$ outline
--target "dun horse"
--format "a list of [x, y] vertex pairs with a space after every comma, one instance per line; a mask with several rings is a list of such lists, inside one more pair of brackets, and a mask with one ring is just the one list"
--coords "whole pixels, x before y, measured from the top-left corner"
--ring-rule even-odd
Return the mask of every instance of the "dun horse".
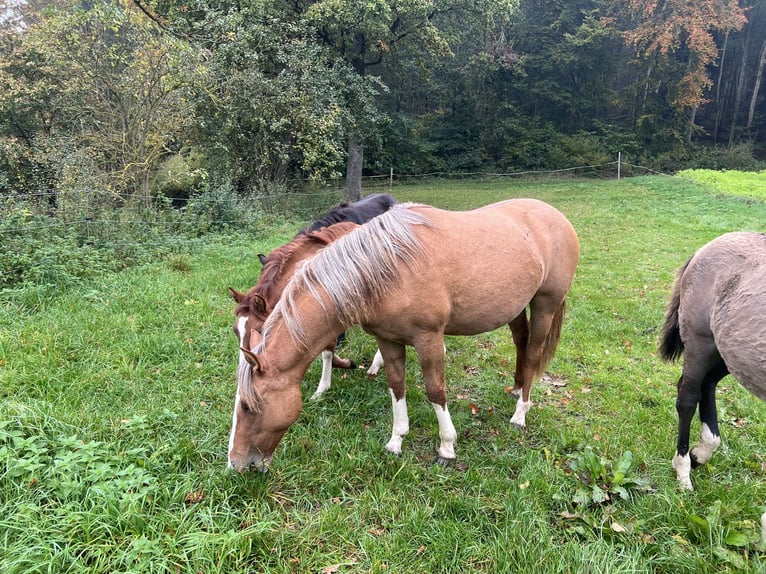
[[[674, 361], [684, 354], [683, 370], [678, 382], [676, 408], [679, 416], [677, 449], [672, 463], [681, 486], [689, 490], [693, 489], [690, 477], [691, 468], [707, 462], [721, 443], [717, 417], [715, 390], [719, 381], [730, 372], [747, 390], [766, 401], [766, 282], [766, 234], [747, 232], [735, 232], [723, 235], [700, 248], [679, 270], [667, 310], [659, 351], [664, 360]], [[690, 424], [698, 405], [701, 424], [701, 439], [698, 445], [689, 451]]]
[[262, 338], [255, 330], [242, 352], [246, 360], [239, 368], [228, 460], [229, 468], [266, 470], [282, 436], [299, 415], [302, 407], [301, 380], [311, 361], [349, 325], [358, 324], [375, 336], [386, 364], [386, 373], [393, 406], [393, 431], [385, 449], [398, 454], [409, 426], [405, 395], [405, 345], [412, 345], [418, 354], [427, 393], [439, 423], [440, 444], [437, 458], [445, 463], [455, 459], [456, 432], [449, 413], [445, 388], [444, 335], [472, 335], [510, 325], [517, 353], [514, 391], [520, 395], [511, 423], [524, 428], [533, 379], [542, 375], [558, 344], [568, 290], [572, 282], [579, 255], [578, 237], [568, 220], [552, 206], [533, 199], [515, 199], [466, 212], [451, 212], [420, 205], [399, 205], [328, 245], [297, 271], [263, 328]]
[[[302, 260], [311, 256], [334, 240], [389, 209], [398, 202], [388, 193], [374, 193], [354, 203], [341, 203], [299, 232], [292, 241], [274, 250], [268, 256], [261, 254], [257, 255], [263, 267], [258, 283], [244, 294], [229, 287], [230, 293], [237, 304], [234, 331], [238, 338], [240, 347], [247, 347], [250, 333], [253, 329], [260, 332], [264, 322], [273, 309], [285, 286]], [[334, 354], [335, 345], [343, 338], [343, 333], [334, 344], [322, 352], [323, 366], [320, 381], [312, 398], [316, 398], [331, 386], [331, 367], [355, 368], [354, 362], [348, 359], [341, 359]], [[384, 362], [377, 352], [367, 374], [375, 375]], [[240, 352], [240, 364], [245, 358]]]

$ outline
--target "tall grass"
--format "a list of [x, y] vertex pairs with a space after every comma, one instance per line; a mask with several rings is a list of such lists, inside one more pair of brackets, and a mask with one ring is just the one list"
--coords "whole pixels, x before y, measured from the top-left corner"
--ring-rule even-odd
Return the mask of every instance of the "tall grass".
[[[674, 272], [699, 245], [728, 230], [765, 229], [766, 208], [676, 178], [641, 178], [633, 180], [512, 183], [503, 181], [445, 182], [395, 188], [396, 197], [462, 210], [508, 197], [534, 196], [554, 204], [570, 218], [580, 234], [582, 253], [559, 349], [548, 370], [549, 378], [535, 386], [525, 433], [508, 427], [515, 401], [506, 392], [513, 370], [513, 348], [507, 329], [471, 338], [449, 337], [447, 370], [450, 407], [458, 433], [457, 464], [449, 469], [433, 463], [439, 434], [413, 353], [407, 358], [411, 428], [399, 458], [383, 452], [392, 420], [383, 374], [372, 380], [361, 370], [334, 373], [333, 388], [317, 401], [306, 401], [300, 418], [283, 439], [269, 475], [229, 473], [225, 467], [237, 352], [227, 287], [246, 288], [256, 280], [260, 267], [255, 256], [289, 240], [295, 230], [280, 228], [267, 240], [223, 235], [186, 254], [101, 278], [30, 307], [18, 298], [0, 305], [0, 572], [591, 572], [758, 572], [766, 569], [766, 557], [756, 548], [756, 521], [766, 500], [764, 475], [766, 408], [729, 377], [718, 388], [723, 445], [711, 462], [693, 472], [694, 493], [679, 491], [670, 464], [675, 442], [675, 383], [681, 368], [659, 362], [654, 350]], [[629, 450], [634, 458], [628, 475], [648, 486], [629, 489], [624, 500], [615, 488], [604, 503], [581, 495], [593, 486], [581, 470], [586, 460], [611, 471]], [[375, 341], [353, 328], [343, 352], [365, 365], [373, 357]], [[320, 375], [314, 364], [304, 380], [304, 396], [309, 397]]]

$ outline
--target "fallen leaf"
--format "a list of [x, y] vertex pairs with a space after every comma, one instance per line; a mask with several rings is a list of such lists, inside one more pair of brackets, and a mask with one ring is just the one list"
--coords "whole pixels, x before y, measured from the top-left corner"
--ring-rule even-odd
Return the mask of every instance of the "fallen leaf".
[[471, 412], [473, 415], [477, 415], [479, 413], [479, 409], [478, 406], [473, 403], [469, 403], [469, 408]]
[[200, 490], [187, 493], [184, 500], [187, 503], [194, 504], [198, 503], [202, 501], [204, 496], [204, 491], [201, 487]]
[[625, 528], [623, 526], [616, 522], [612, 522], [610, 525], [612, 531], [616, 533], [623, 533], [627, 532]]

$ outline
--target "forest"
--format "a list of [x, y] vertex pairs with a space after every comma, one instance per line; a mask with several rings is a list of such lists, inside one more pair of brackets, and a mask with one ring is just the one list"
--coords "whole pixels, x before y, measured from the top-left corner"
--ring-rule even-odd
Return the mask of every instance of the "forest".
[[328, 184], [358, 198], [364, 177], [397, 174], [455, 174], [553, 170], [612, 162], [619, 152], [628, 162], [668, 173], [687, 168], [762, 170], [766, 156], [766, 94], [762, 86], [766, 55], [766, 2], [757, 0], [269, 0], [0, 0], [0, 199], [36, 198], [55, 212], [75, 205], [80, 213], [123, 206], [181, 205], [192, 196], [271, 196]]

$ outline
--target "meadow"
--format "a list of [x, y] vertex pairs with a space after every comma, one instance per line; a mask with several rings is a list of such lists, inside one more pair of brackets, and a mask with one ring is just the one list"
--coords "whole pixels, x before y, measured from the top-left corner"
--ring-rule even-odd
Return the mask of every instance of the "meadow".
[[[237, 234], [212, 236], [189, 252], [95, 279], [32, 304], [20, 297], [0, 302], [0, 572], [335, 573], [367, 572], [694, 573], [766, 571], [758, 519], [766, 504], [766, 407], [729, 377], [719, 384], [718, 398], [723, 444], [710, 463], [692, 472], [693, 492], [680, 491], [670, 464], [676, 442], [675, 385], [681, 367], [660, 362], [655, 348], [675, 271], [700, 245], [729, 230], [766, 230], [766, 204], [747, 195], [687, 176], [602, 180], [430, 182], [393, 188], [396, 198], [460, 210], [511, 197], [535, 197], [555, 205], [573, 222], [581, 240], [581, 260], [571, 294], [559, 349], [543, 381], [534, 385], [526, 432], [509, 427], [516, 400], [511, 396], [514, 351], [508, 330], [446, 341], [449, 406], [458, 434], [456, 465], [435, 465], [438, 427], [413, 353], [407, 357], [410, 432], [398, 457], [382, 449], [390, 435], [391, 409], [383, 372], [371, 380], [362, 369], [334, 373], [332, 388], [316, 401], [308, 400], [320, 376], [316, 361], [304, 378], [304, 411], [280, 443], [268, 474], [234, 473], [225, 469], [238, 355], [228, 285], [242, 290], [256, 282], [261, 267], [255, 255], [287, 242], [305, 221], [276, 224], [253, 237]], [[358, 328], [352, 328], [342, 352], [364, 366], [373, 358], [375, 342]]]

